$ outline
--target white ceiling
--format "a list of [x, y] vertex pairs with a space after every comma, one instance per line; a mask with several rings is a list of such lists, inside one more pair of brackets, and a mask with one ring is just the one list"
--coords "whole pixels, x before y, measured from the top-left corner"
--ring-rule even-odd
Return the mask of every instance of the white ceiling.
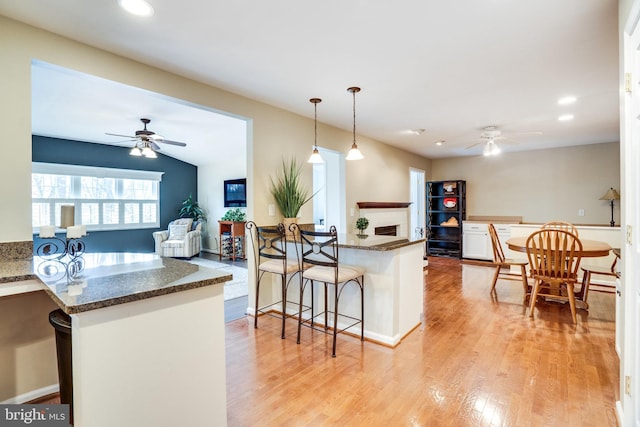
[[[312, 118], [314, 109], [308, 98], [319, 97], [324, 101], [318, 105], [318, 120], [350, 131], [352, 126], [352, 95], [345, 90], [353, 85], [363, 88], [356, 96], [357, 133], [432, 158], [482, 154], [482, 145], [465, 149], [479, 140], [482, 127], [494, 125], [518, 142], [502, 146], [504, 152], [619, 141], [617, 0], [466, 0], [452, 1], [430, 0], [329, 0], [314, 3], [296, 0], [249, 1], [183, 0], [150, 0], [156, 14], [147, 19], [131, 16], [119, 8], [116, 0], [87, 1], [83, 0], [0, 0], [1, 14], [100, 48]], [[207, 114], [202, 123], [184, 111], [185, 105], [152, 95], [139, 102], [140, 91], [120, 89], [114, 99], [108, 99], [112, 89], [99, 93], [98, 79], [85, 79], [84, 85], [71, 84], [64, 78], [45, 81], [34, 95], [34, 106], [44, 104], [33, 118], [34, 132], [102, 142], [104, 132], [129, 134], [140, 128], [139, 117], [148, 116], [152, 121], [149, 128], [169, 139], [184, 141], [192, 151], [205, 134], [220, 132], [215, 126], [199, 128], [211, 118]], [[556, 100], [569, 94], [578, 98], [575, 104], [561, 107]], [[68, 109], [58, 113], [67, 120], [46, 120], [52, 111]], [[567, 112], [576, 115], [573, 121], [561, 122], [556, 119]], [[420, 136], [409, 133], [411, 129], [427, 129]], [[446, 140], [444, 146], [435, 146], [436, 140]]]
[[136, 131], [144, 128], [141, 118], [151, 119], [146, 128], [167, 139], [186, 143], [186, 148], [157, 142], [161, 153], [198, 166], [203, 166], [220, 160], [220, 153], [225, 153], [226, 159], [237, 155], [246, 156], [246, 122], [242, 120], [162, 95], [43, 63], [35, 63], [32, 67], [32, 133], [39, 135], [132, 147], [132, 139], [110, 136], [104, 133], [134, 136]]

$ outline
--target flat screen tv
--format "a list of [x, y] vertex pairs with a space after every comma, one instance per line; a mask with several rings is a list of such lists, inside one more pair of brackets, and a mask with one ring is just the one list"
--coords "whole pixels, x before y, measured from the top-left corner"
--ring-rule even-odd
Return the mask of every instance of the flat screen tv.
[[246, 179], [242, 179], [224, 180], [224, 207], [246, 207]]

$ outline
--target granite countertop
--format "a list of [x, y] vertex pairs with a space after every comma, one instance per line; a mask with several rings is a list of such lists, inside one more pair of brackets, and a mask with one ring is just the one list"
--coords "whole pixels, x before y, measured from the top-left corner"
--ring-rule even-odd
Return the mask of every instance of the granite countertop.
[[375, 235], [366, 235], [366, 237], [362, 237], [356, 234], [338, 234], [338, 245], [342, 248], [351, 248], [375, 251], [388, 251], [416, 244], [424, 243], [426, 238], [414, 238], [412, 239], [404, 237]]
[[29, 258], [30, 259], [23, 259], [19, 260], [13, 259], [2, 261], [0, 263], [0, 283], [6, 283], [26, 280], [37, 279], [37, 276], [34, 272], [33, 264], [33, 259]]
[[[31, 260], [12, 260], [0, 262], [0, 283], [5, 283], [38, 278], [44, 284], [43, 288], [66, 313], [73, 314], [148, 298], [226, 282], [232, 279], [231, 274], [170, 258], [163, 258], [153, 254], [111, 253], [86, 254], [74, 260], [65, 257], [61, 260], [47, 260], [35, 257]], [[80, 271], [74, 277], [69, 279], [67, 271], [76, 268]]]

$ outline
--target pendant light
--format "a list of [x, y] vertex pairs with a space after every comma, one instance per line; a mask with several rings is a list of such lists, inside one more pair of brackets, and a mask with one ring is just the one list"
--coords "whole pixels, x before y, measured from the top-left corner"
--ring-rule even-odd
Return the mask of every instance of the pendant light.
[[317, 104], [323, 101], [319, 98], [311, 98], [309, 101], [314, 104], [314, 143], [313, 150], [312, 154], [308, 160], [308, 163], [323, 163], [324, 161], [319, 153], [317, 145]]
[[358, 148], [356, 141], [356, 124], [355, 117], [356, 119], [355, 110], [355, 94], [361, 90], [359, 87], [351, 87], [346, 89], [353, 94], [353, 140], [352, 145], [346, 157], [346, 160], [359, 160], [364, 158], [364, 157]]

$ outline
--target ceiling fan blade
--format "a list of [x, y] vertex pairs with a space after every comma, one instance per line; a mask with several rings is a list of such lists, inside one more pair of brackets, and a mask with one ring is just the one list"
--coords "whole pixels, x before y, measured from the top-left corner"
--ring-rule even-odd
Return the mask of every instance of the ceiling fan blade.
[[154, 143], [156, 142], [150, 141], [149, 144], [151, 148], [155, 151], [162, 149], [156, 144]]
[[540, 131], [526, 131], [524, 132], [511, 132], [507, 133], [507, 136], [511, 136], [515, 135], [520, 136], [527, 136], [542, 135], [542, 132]]
[[105, 133], [105, 135], [121, 137], [136, 139], [138, 137], [134, 136], [128, 135], [117, 134], [109, 133]]
[[465, 150], [470, 149], [476, 146], [484, 143], [484, 141], [480, 141], [480, 142], [475, 143], [465, 148]]
[[156, 142], [167, 144], [184, 147], [187, 145], [186, 143], [175, 141], [164, 139], [156, 139]]
[[131, 142], [133, 142], [137, 140], [135, 139], [127, 139], [129, 140], [119, 141], [115, 141], [108, 143], [111, 144], [129, 144], [130, 146]]

